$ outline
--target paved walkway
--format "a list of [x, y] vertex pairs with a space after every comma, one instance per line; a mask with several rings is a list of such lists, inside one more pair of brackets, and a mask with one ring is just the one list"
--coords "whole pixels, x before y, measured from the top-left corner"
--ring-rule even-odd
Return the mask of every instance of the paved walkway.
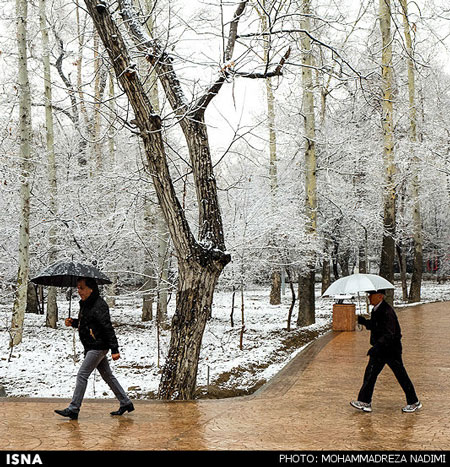
[[253, 395], [234, 399], [181, 402], [137, 401], [135, 412], [119, 417], [111, 417], [108, 413], [118, 405], [114, 400], [85, 400], [78, 421], [64, 419], [53, 413], [53, 409], [66, 407], [67, 400], [45, 399], [2, 399], [0, 403], [0, 450], [266, 450], [450, 450], [450, 303], [434, 303], [398, 311], [403, 334], [404, 362], [424, 407], [419, 413], [403, 414], [400, 409], [405, 403], [402, 391], [387, 366], [381, 374], [375, 389], [372, 413], [362, 413], [352, 408], [348, 402], [357, 396], [367, 360], [369, 333], [365, 331], [329, 333], [309, 346], [270, 382]]

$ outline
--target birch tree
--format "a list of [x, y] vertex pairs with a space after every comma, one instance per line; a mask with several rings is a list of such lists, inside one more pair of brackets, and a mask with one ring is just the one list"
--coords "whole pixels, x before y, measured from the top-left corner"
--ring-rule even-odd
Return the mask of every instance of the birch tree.
[[[304, 151], [305, 183], [305, 209], [307, 220], [306, 230], [309, 237], [315, 238], [317, 226], [317, 192], [316, 169], [316, 147], [315, 124], [315, 110], [314, 89], [312, 71], [313, 66], [312, 45], [311, 37], [307, 34], [311, 31], [311, 0], [302, 0], [302, 6], [300, 28], [306, 32], [301, 34], [302, 62], [303, 113], [305, 146]], [[299, 311], [297, 323], [300, 326], [306, 326], [315, 323], [315, 317], [315, 255], [312, 250], [309, 255], [308, 267], [299, 272]]]
[[29, 180], [31, 169], [31, 141], [32, 137], [31, 122], [31, 102], [27, 55], [27, 28], [28, 4], [27, 0], [16, 0], [18, 64], [19, 112], [19, 123], [20, 155], [22, 168], [20, 198], [20, 211], [21, 219], [19, 233], [18, 276], [16, 293], [12, 316], [10, 348], [22, 342], [24, 316], [27, 299], [27, 288], [29, 272], [29, 249], [30, 227], [30, 189]]
[[413, 237], [414, 247], [413, 270], [409, 295], [409, 302], [419, 302], [421, 295], [422, 270], [423, 260], [423, 242], [420, 197], [420, 185], [418, 172], [419, 160], [416, 147], [417, 139], [417, 114], [415, 80], [415, 67], [414, 62], [411, 32], [412, 27], [409, 22], [407, 0], [400, 0], [403, 22], [407, 58], [408, 78], [409, 114], [411, 163], [412, 176], [411, 185], [411, 194], [413, 205]]
[[[270, 200], [272, 210], [277, 210], [277, 202], [276, 200], [278, 188], [277, 161], [277, 149], [275, 119], [275, 101], [274, 90], [271, 77], [266, 77], [265, 82], [267, 109], [268, 131], [269, 153], [269, 173], [271, 199]], [[272, 53], [271, 34], [269, 23], [271, 4], [267, 0], [262, 0], [259, 6], [256, 7], [261, 23], [261, 30], [263, 34], [263, 60], [265, 64], [270, 64], [270, 54]], [[272, 265], [271, 280], [270, 305], [278, 305], [281, 303], [281, 268], [275, 264], [280, 263], [280, 259], [278, 258], [275, 231], [270, 241], [270, 246], [273, 251], [271, 261]], [[275, 230], [276, 226], [272, 227]]]
[[[45, 111], [46, 139], [46, 146], [48, 170], [49, 192], [49, 209], [51, 217], [56, 218], [58, 209], [57, 204], [57, 179], [54, 140], [54, 128], [52, 106], [52, 87], [50, 63], [49, 39], [46, 8], [46, 0], [39, 0], [39, 9], [40, 25], [42, 41], [42, 54], [44, 81]], [[49, 327], [56, 328], [58, 316], [57, 303], [56, 299], [58, 290], [54, 287], [48, 287], [46, 323]], [[49, 231], [49, 252], [48, 259], [50, 264], [57, 260], [57, 252], [56, 237], [57, 233], [56, 222], [53, 221]]]
[[[379, 20], [382, 43], [381, 65], [382, 71], [382, 121], [383, 143], [383, 156], [385, 176], [384, 197], [383, 235], [380, 266], [380, 275], [393, 283], [394, 277], [395, 240], [396, 222], [395, 210], [396, 202], [395, 176], [394, 147], [393, 97], [393, 74], [392, 51], [391, 16], [391, 9], [390, 0], [379, 0]], [[389, 291], [387, 298], [392, 304], [393, 298], [393, 293]]]

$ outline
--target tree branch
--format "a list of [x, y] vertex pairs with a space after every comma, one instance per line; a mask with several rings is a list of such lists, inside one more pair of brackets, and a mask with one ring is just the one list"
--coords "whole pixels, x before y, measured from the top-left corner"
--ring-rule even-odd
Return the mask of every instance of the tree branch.
[[317, 44], [328, 49], [341, 60], [341, 62], [347, 65], [352, 72], [356, 74], [360, 78], [362, 78], [361, 73], [357, 70], [346, 60], [342, 57], [336, 49], [329, 45], [321, 41], [314, 36], [308, 31], [300, 28], [294, 29], [286, 29], [275, 31], [255, 33], [243, 34], [237, 36], [238, 39], [243, 38], [252, 38], [260, 36], [282, 34], [301, 33], [305, 34], [310, 38], [312, 42]]
[[129, 56], [127, 47], [121, 32], [105, 4], [94, 0], [85, 0], [85, 3], [107, 52], [119, 82], [124, 90], [134, 111], [136, 123], [140, 130], [140, 136], [142, 137], [149, 167], [154, 182], [155, 190], [175, 247], [179, 255], [186, 258], [195, 253], [196, 243], [176, 194], [169, 171], [166, 154], [161, 132], [161, 117], [155, 113], [150, 101]]
[[194, 107], [197, 112], [204, 113], [207, 107], [214, 97], [217, 95], [230, 72], [231, 67], [227, 64], [233, 57], [234, 50], [237, 37], [237, 32], [239, 21], [243, 14], [248, 0], [243, 0], [238, 6], [234, 14], [233, 20], [230, 24], [230, 28], [229, 32], [227, 45], [225, 51], [224, 57], [226, 62], [221, 70], [221, 75], [213, 85], [207, 90], [205, 94], [198, 99]]
[[280, 61], [276, 68], [272, 71], [270, 71], [263, 73], [252, 73], [238, 72], [234, 72], [235, 75], [253, 79], [261, 79], [273, 77], [277, 76], [281, 76], [283, 74], [282, 70], [286, 61], [289, 57], [291, 52], [290, 46], [287, 51]]

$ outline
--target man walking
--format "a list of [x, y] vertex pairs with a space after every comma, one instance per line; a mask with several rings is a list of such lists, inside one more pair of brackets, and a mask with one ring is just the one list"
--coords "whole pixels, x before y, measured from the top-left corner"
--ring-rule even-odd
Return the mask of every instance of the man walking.
[[358, 315], [358, 323], [363, 325], [371, 331], [370, 342], [372, 346], [368, 351], [369, 361], [365, 371], [363, 383], [358, 396], [358, 400], [349, 402], [354, 408], [367, 412], [372, 412], [371, 402], [375, 384], [378, 376], [386, 364], [390, 367], [406, 395], [407, 405], [401, 409], [404, 413], [414, 412], [423, 406], [418, 399], [413, 385], [407, 373], [402, 360], [401, 331], [395, 311], [385, 300], [385, 290], [368, 292], [370, 304], [374, 306], [370, 320]]
[[119, 359], [120, 355], [116, 336], [111, 323], [108, 305], [100, 296], [97, 284], [95, 279], [84, 278], [77, 280], [77, 289], [81, 299], [78, 319], [67, 318], [65, 322], [66, 326], [71, 326], [78, 329], [81, 342], [84, 347], [85, 358], [77, 375], [76, 385], [72, 400], [67, 409], [54, 411], [58, 414], [71, 419], [77, 419], [85, 392], [89, 375], [97, 368], [104, 381], [108, 384], [120, 403], [119, 409], [110, 415], [121, 415], [126, 411], [130, 412], [134, 410], [134, 406], [113, 374], [110, 367], [106, 356], [110, 348], [113, 360]]

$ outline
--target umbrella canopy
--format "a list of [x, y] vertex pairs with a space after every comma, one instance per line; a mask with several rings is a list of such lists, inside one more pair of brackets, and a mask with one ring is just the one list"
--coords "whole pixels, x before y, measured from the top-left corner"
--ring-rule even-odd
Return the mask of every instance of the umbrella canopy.
[[379, 275], [371, 274], [355, 274], [343, 277], [337, 280], [327, 288], [323, 295], [324, 296], [328, 296], [348, 294], [352, 294], [360, 292], [366, 292], [376, 290], [395, 289], [394, 285]]
[[68, 262], [60, 261], [49, 266], [39, 273], [39, 275], [31, 279], [31, 282], [41, 285], [61, 287], [76, 287], [78, 278], [94, 278], [99, 285], [106, 284], [110, 284], [111, 280], [103, 273], [93, 266], [72, 261]]

